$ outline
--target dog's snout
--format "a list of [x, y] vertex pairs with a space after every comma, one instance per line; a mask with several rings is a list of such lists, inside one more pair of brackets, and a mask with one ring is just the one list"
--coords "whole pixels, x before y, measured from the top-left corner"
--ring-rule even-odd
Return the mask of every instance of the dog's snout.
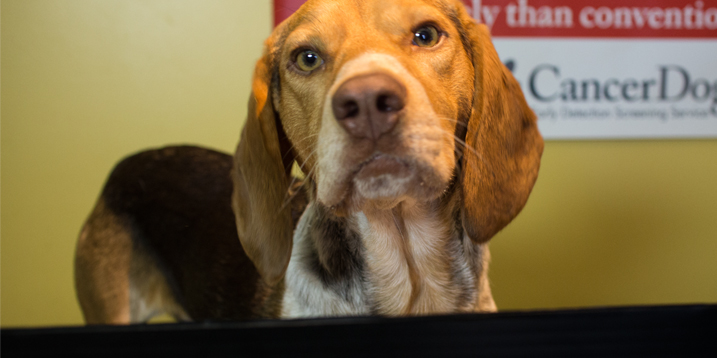
[[343, 128], [353, 137], [362, 138], [378, 139], [381, 135], [388, 132], [396, 125], [401, 111], [405, 107], [406, 97], [406, 90], [404, 86], [388, 74], [371, 74], [356, 77], [346, 80], [335, 93], [332, 99], [332, 108], [335, 117]]

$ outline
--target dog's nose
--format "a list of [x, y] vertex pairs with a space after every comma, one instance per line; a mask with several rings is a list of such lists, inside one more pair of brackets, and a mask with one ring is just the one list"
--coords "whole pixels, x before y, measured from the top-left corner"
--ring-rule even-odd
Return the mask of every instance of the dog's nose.
[[406, 99], [406, 88], [390, 75], [380, 73], [359, 76], [346, 80], [335, 93], [332, 99], [332, 107], [335, 117], [343, 128], [353, 137], [362, 138], [367, 138], [375, 140], [392, 129], [397, 123], [400, 111], [404, 108]]

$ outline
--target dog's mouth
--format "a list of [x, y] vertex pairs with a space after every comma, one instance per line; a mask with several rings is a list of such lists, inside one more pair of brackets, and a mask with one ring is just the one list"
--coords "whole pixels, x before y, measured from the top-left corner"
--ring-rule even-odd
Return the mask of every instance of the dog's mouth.
[[437, 181], [432, 171], [409, 159], [382, 153], [373, 155], [358, 166], [351, 180], [354, 192], [361, 201], [375, 201], [393, 205], [409, 197], [420, 200], [433, 196], [433, 192], [437, 191], [436, 185]]
[[334, 190], [333, 195], [319, 196], [318, 200], [342, 215], [370, 208], [382, 210], [392, 208], [405, 201], [429, 201], [434, 200], [443, 194], [452, 177], [446, 178], [430, 163], [423, 162], [417, 158], [407, 157], [376, 151], [347, 172], [343, 180], [333, 182], [327, 187]]
[[392, 207], [402, 200], [408, 193], [416, 175], [415, 167], [408, 161], [399, 157], [382, 153], [376, 153], [358, 165], [356, 170], [351, 180], [355, 195], [354, 199], [359, 199], [359, 203], [369, 201], [380, 206]]
[[360, 164], [354, 176], [354, 181], [381, 180], [382, 178], [388, 180], [406, 178], [413, 174], [412, 169], [408, 162], [397, 157], [381, 153], [377, 153], [372, 156]]
[[323, 164], [319, 178], [317, 199], [325, 205], [346, 214], [367, 209], [390, 209], [401, 203], [427, 202], [435, 200], [445, 193], [453, 177], [454, 167], [453, 147], [443, 137], [424, 132], [429, 131], [422, 127], [418, 129], [409, 128], [409, 131], [375, 144], [367, 145], [363, 142], [356, 143], [352, 142], [345, 143], [340, 149], [326, 153], [320, 160]]

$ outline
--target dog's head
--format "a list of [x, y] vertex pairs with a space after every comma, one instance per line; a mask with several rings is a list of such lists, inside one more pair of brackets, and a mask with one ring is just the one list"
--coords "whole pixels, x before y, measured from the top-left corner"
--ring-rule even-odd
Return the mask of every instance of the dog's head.
[[344, 216], [367, 208], [390, 209], [403, 202], [434, 202], [451, 188], [461, 191], [464, 229], [474, 242], [485, 242], [512, 220], [524, 206], [537, 175], [544, 142], [537, 129], [535, 116], [527, 105], [517, 82], [499, 60], [486, 27], [472, 21], [459, 0], [423, 0], [310, 1], [274, 30], [255, 69], [248, 116], [235, 157], [233, 204], [242, 245], [268, 284], [281, 280], [291, 254], [293, 226], [288, 198], [291, 166], [295, 160], [309, 179], [313, 200]]

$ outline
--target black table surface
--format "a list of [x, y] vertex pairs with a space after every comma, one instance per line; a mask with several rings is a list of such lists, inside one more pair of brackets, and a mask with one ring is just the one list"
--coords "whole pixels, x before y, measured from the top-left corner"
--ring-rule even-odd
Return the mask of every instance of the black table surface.
[[247, 356], [270, 357], [372, 357], [379, 356], [402, 357], [668, 357], [717, 357], [717, 304], [702, 305], [621, 307], [542, 311], [506, 312], [491, 314], [468, 314], [399, 318], [369, 317], [231, 322], [215, 322], [149, 325], [1, 329], [0, 344], [2, 357], [53, 357], [57, 356], [128, 357], [140, 356], [171, 357], [239, 357]]

